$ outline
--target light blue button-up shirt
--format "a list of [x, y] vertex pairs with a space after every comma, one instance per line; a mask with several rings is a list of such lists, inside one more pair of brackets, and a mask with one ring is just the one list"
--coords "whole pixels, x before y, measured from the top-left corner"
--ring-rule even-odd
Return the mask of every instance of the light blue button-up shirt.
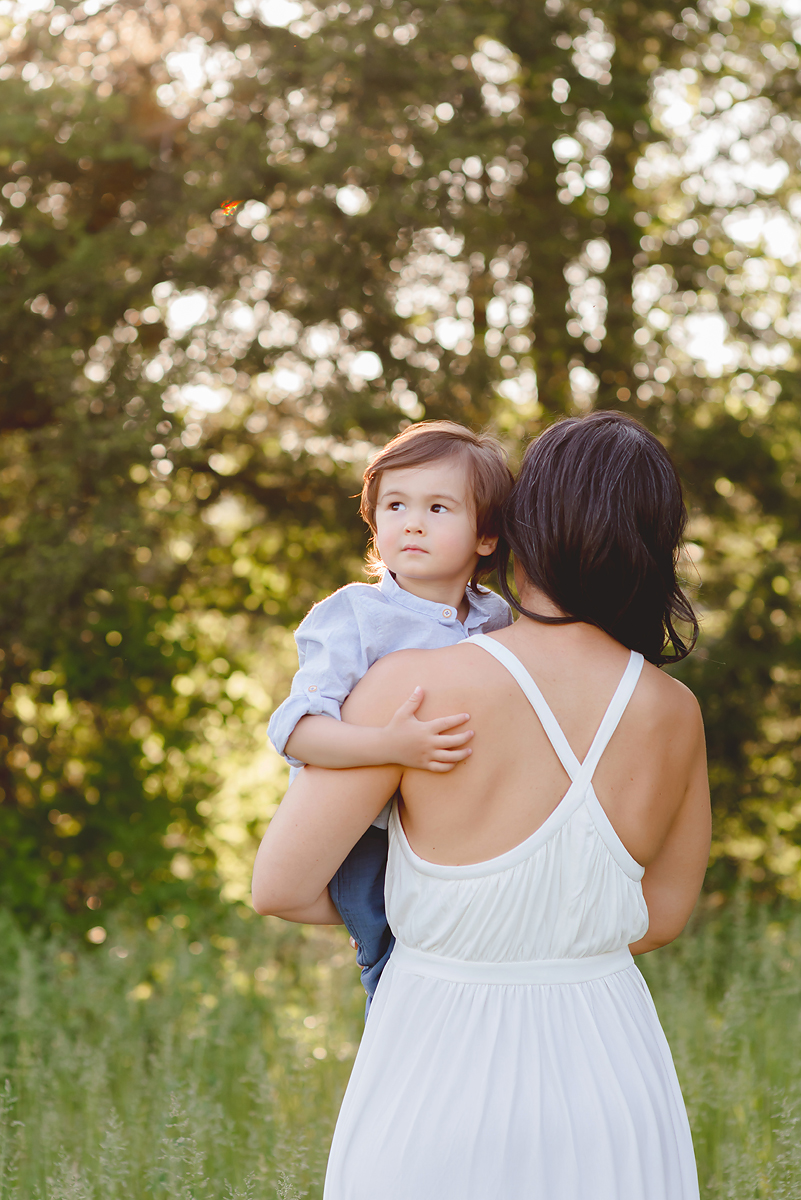
[[341, 704], [377, 659], [397, 650], [440, 648], [452, 645], [476, 633], [490, 633], [512, 624], [512, 613], [506, 601], [489, 589], [466, 590], [470, 608], [462, 624], [454, 607], [417, 597], [401, 588], [387, 569], [378, 584], [355, 583], [347, 585], [314, 606], [295, 632], [300, 667], [294, 678], [289, 696], [272, 715], [268, 733], [274, 747], [295, 769], [304, 765], [285, 753], [286, 743], [300, 718], [308, 714], [324, 714], [340, 719]]

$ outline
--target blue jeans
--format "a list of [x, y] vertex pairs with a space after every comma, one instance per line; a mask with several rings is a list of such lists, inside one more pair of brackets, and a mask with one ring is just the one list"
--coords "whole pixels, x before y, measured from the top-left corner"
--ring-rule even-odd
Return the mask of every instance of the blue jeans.
[[357, 962], [361, 968], [361, 981], [367, 993], [367, 1012], [381, 974], [395, 942], [387, 923], [384, 898], [384, 887], [388, 847], [388, 832], [372, 825], [352, 849], [329, 884], [330, 895], [346, 927], [358, 945]]

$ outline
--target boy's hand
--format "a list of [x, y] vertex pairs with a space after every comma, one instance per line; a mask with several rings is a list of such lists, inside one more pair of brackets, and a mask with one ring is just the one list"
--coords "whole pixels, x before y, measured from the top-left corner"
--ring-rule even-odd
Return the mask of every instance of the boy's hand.
[[418, 687], [407, 701], [399, 707], [384, 730], [391, 753], [387, 760], [408, 767], [443, 773], [448, 772], [473, 753], [467, 744], [473, 736], [472, 730], [455, 733], [446, 731], [452, 730], [469, 720], [469, 714], [463, 713], [444, 717], [425, 722], [418, 720], [415, 715], [424, 697], [423, 689]]

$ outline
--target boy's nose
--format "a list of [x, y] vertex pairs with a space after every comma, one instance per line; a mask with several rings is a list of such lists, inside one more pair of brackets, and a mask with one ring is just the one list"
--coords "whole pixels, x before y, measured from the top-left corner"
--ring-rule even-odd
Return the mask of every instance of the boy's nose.
[[405, 526], [405, 532], [409, 534], [420, 534], [423, 532], [422, 521], [413, 517], [408, 517]]

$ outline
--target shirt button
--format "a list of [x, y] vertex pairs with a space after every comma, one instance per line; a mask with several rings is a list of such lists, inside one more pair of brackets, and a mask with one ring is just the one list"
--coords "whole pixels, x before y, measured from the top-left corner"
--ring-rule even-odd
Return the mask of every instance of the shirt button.
[[307, 688], [309, 692], [316, 692], [317, 690], [317, 686], [315, 685], [311, 685]]
[[453, 614], [451, 609], [445, 608], [442, 613], [443, 617], [447, 619], [452, 617]]

